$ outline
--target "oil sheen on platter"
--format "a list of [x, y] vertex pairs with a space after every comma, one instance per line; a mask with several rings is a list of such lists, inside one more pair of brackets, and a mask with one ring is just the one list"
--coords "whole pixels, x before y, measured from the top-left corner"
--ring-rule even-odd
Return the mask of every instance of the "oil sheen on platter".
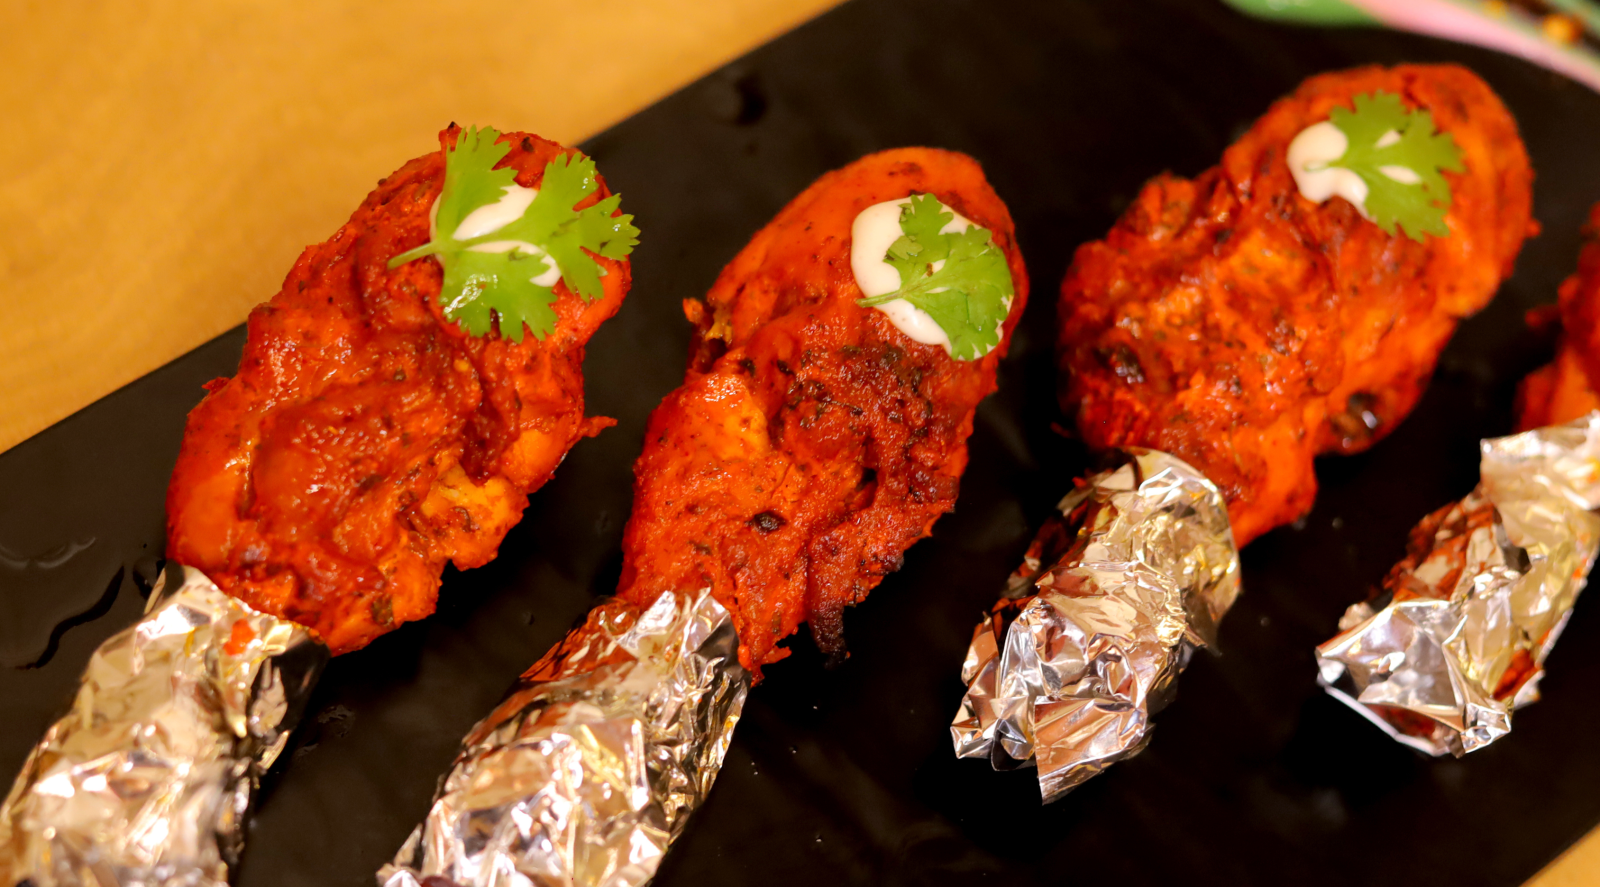
[[[1037, 293], [1002, 370], [1001, 390], [981, 408], [959, 506], [845, 624], [853, 657], [830, 671], [804, 639], [753, 694], [717, 788], [662, 867], [659, 885], [1038, 883], [1198, 884], [1521, 883], [1600, 820], [1600, 758], [1589, 739], [1600, 726], [1591, 689], [1600, 677], [1600, 603], [1582, 602], [1550, 662], [1544, 701], [1518, 714], [1512, 737], [1464, 760], [1421, 760], [1321, 694], [1310, 651], [1399, 556], [1412, 523], [1476, 482], [1476, 439], [1508, 431], [1514, 383], [1548, 356], [1553, 343], [1523, 326], [1523, 311], [1549, 301], [1576, 260], [1580, 221], [1600, 193], [1600, 96], [1535, 67], [1481, 50], [1377, 30], [1305, 30], [1250, 21], [1209, 0], [1150, 0], [1146, 3], [948, 0], [854, 0], [587, 142], [643, 232], [628, 302], [593, 341], [585, 369], [591, 409], [620, 423], [577, 447], [487, 568], [446, 576], [439, 613], [330, 664], [307, 717], [262, 795], [239, 883], [366, 885], [420, 817], [461, 736], [618, 576], [619, 542], [646, 414], [682, 378], [688, 331], [678, 304], [707, 290], [725, 262], [792, 196], [822, 173], [878, 148], [924, 143], [974, 154], [1013, 213]], [[1078, 242], [1101, 236], [1150, 174], [1201, 172], [1273, 100], [1319, 70], [1402, 61], [1461, 61], [1486, 78], [1517, 116], [1538, 173], [1534, 210], [1545, 231], [1524, 249], [1516, 274], [1484, 313], [1462, 325], [1419, 409], [1393, 436], [1363, 456], [1322, 461], [1318, 507], [1301, 525], [1269, 533], [1244, 553], [1244, 594], [1221, 628], [1221, 653], [1191, 665], [1148, 751], [1043, 809], [1033, 776], [952, 759], [946, 728], [960, 698], [959, 665], [976, 616], [988, 606], [1037, 524], [1088, 462], [1053, 431], [1052, 296]], [[231, 373], [243, 339], [236, 330], [0, 456], [0, 769], [8, 780], [68, 694], [92, 647], [135, 617], [161, 546], [163, 493], [187, 412], [209, 378]], [[538, 130], [538, 120], [477, 122]]]

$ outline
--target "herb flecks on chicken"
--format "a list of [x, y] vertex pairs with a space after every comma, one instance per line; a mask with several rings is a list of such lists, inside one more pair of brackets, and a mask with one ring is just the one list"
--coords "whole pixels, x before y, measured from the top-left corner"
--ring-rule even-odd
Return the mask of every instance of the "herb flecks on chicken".
[[[1027, 283], [1008, 213], [970, 157], [932, 149], [903, 149], [872, 155], [820, 179], [791, 203], [729, 264], [704, 300], [685, 303], [697, 333], [686, 381], [652, 414], [636, 472], [634, 511], [624, 537], [625, 560], [619, 594], [644, 605], [666, 590], [709, 588], [734, 614], [744, 664], [754, 669], [787, 655], [775, 645], [807, 621], [823, 650], [841, 653], [842, 612], [900, 566], [903, 554], [955, 501], [977, 405], [995, 386], [995, 368], [1026, 299]], [[954, 361], [940, 346], [918, 344], [901, 333], [883, 312], [862, 306], [850, 259], [852, 221], [864, 208], [914, 193], [930, 194], [991, 232], [1007, 263], [1016, 289], [999, 348], [974, 361]]]
[[[446, 177], [443, 151], [415, 159], [384, 180], [332, 239], [308, 248], [292, 268], [280, 293], [250, 314], [247, 341], [237, 376], [211, 383], [209, 396], [191, 413], [168, 497], [168, 557], [204, 571], [218, 586], [251, 606], [311, 626], [336, 654], [359, 648], [390, 629], [432, 613], [445, 562], [464, 568], [485, 564], [574, 442], [605, 427], [610, 420], [585, 417], [581, 367], [585, 344], [601, 322], [615, 313], [630, 283], [628, 261], [596, 255], [603, 291], [591, 302], [556, 283], [552, 326], [546, 336], [474, 336], [442, 313], [440, 264], [430, 259], [389, 269], [390, 260], [429, 241], [429, 215]], [[576, 152], [532, 135], [510, 133], [499, 139], [509, 150], [501, 164], [521, 186], [537, 188], [549, 162]], [[611, 195], [602, 181], [576, 208], [598, 204]], [[453, 127], [440, 135], [447, 149], [462, 135]]]
[[[1096, 448], [1147, 446], [1170, 452], [1204, 471], [1225, 495], [1238, 544], [1305, 514], [1315, 497], [1314, 455], [1359, 452], [1389, 432], [1414, 406], [1458, 321], [1486, 305], [1536, 225], [1530, 219], [1532, 173], [1514, 121], [1486, 83], [1456, 66], [1404, 66], [1391, 69], [1366, 68], [1314, 77], [1269, 110], [1224, 156], [1221, 164], [1191, 180], [1163, 174], [1147, 184], [1106, 239], [1081, 246], [1063, 284], [1059, 306], [1060, 399], [1083, 439]], [[1408, 108], [1426, 110], [1459, 147], [1465, 173], [1445, 173], [1452, 199], [1444, 220], [1449, 235], [1419, 241], [1385, 232], [1340, 197], [1319, 205], [1300, 196], [1284, 156], [1295, 136], [1363, 93], [1397, 94]]]

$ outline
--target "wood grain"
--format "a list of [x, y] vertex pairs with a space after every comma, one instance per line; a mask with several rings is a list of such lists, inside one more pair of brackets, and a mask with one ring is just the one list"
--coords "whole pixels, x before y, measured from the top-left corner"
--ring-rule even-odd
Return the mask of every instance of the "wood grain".
[[840, 0], [568, 0], [420, 2], [159, 0], [143, 3], [14, 0], [0, 6], [0, 99], [11, 135], [0, 146], [0, 387], [0, 451], [239, 323], [253, 305], [271, 296], [303, 246], [331, 235], [381, 175], [436, 146], [435, 132], [453, 120], [530, 130], [569, 144], [601, 130], [684, 84], [836, 4]]

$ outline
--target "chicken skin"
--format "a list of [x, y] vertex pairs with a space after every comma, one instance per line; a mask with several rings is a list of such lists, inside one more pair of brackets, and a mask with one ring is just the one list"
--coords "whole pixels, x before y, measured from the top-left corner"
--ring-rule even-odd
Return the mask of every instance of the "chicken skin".
[[[686, 381], [652, 413], [636, 472], [634, 509], [625, 533], [619, 598], [644, 606], [663, 592], [708, 588], [732, 612], [745, 666], [755, 670], [788, 654], [776, 645], [808, 620], [821, 649], [841, 654], [842, 612], [902, 564], [902, 554], [954, 505], [978, 402], [995, 388], [996, 367], [1027, 298], [1027, 282], [1009, 214], [971, 158], [945, 151], [916, 148], [874, 154], [821, 178], [786, 207], [724, 270], [704, 300], [684, 304], [696, 334]], [[869, 205], [927, 193], [991, 232], [1015, 286], [999, 346], [975, 361], [954, 360], [941, 346], [920, 344], [901, 332], [883, 311], [857, 305], [863, 295], [851, 270], [852, 222]]]
[[1600, 203], [1590, 209], [1589, 219], [1583, 230], [1585, 244], [1580, 253], [1578, 270], [1564, 281], [1560, 287], [1557, 315], [1562, 331], [1556, 358], [1549, 364], [1526, 377], [1519, 388], [1516, 409], [1518, 430], [1522, 431], [1573, 421], [1600, 407], [1597, 382], [1600, 378]]
[[[1191, 180], [1163, 174], [1147, 184], [1106, 238], [1080, 247], [1062, 286], [1059, 307], [1060, 400], [1082, 439], [1095, 448], [1142, 446], [1167, 451], [1200, 468], [1223, 491], [1238, 545], [1309, 511], [1315, 492], [1314, 455], [1358, 452], [1388, 433], [1414, 406], [1458, 321], [1485, 306], [1535, 226], [1530, 217], [1532, 171], [1513, 118], [1487, 85], [1466, 69], [1449, 65], [1359, 69], [1316, 76], [1273, 106], [1212, 168]], [[1454, 196], [1446, 218], [1450, 235], [1418, 241], [1386, 233], [1341, 197], [1319, 205], [1301, 195], [1285, 158], [1294, 137], [1362, 93], [1396, 93], [1409, 109], [1425, 109], [1460, 148], [1465, 172], [1445, 174]]]
[[[529, 494], [544, 484], [573, 444], [611, 423], [585, 416], [581, 368], [585, 344], [601, 322], [615, 313], [631, 282], [628, 262], [596, 257], [604, 272], [602, 296], [589, 302], [557, 283], [554, 328], [545, 338], [472, 337], [441, 313], [441, 265], [428, 259], [388, 268], [389, 259], [430, 240], [430, 210], [444, 185], [444, 151], [414, 159], [382, 181], [332, 239], [304, 250], [276, 296], [252, 312], [238, 375], [209, 384], [209, 395], [191, 412], [168, 496], [168, 557], [201, 570], [226, 592], [258, 609], [311, 627], [335, 654], [360, 648], [387, 631], [432, 612], [445, 562], [467, 569], [491, 561], [504, 534], [520, 519]], [[515, 169], [518, 185], [538, 188], [548, 161], [572, 150], [532, 135], [513, 133], [500, 137], [511, 149], [499, 166]], [[453, 146], [462, 131], [453, 126], [441, 133], [442, 146]], [[604, 182], [580, 207], [610, 195]]]

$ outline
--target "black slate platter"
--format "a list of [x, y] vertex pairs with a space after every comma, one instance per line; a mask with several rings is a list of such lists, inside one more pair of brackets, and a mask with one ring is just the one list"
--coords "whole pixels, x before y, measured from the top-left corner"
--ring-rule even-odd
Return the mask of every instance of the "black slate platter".
[[[1523, 311], [1549, 301], [1576, 260], [1583, 212], [1600, 196], [1600, 97], [1543, 70], [1490, 52], [1378, 30], [1316, 31], [1254, 23], [1211, 1], [855, 0], [659, 103], [585, 144], [644, 229], [628, 303], [594, 340], [586, 367], [591, 408], [620, 424], [576, 449], [487, 568], [446, 577], [440, 611], [330, 665], [302, 727], [262, 792], [240, 885], [367, 885], [422, 815], [459, 738], [616, 578], [634, 458], [648, 411], [681, 379], [688, 330], [679, 301], [702, 294], [746, 239], [816, 176], [877, 148], [923, 143], [973, 153], [1013, 212], [1036, 294], [1002, 370], [1001, 391], [981, 408], [959, 507], [845, 623], [853, 657], [830, 671], [805, 638], [754, 693], [715, 791], [659, 872], [665, 885], [1080, 883], [1135, 885], [1519, 884], [1600, 821], [1599, 602], [1584, 602], [1550, 661], [1545, 701], [1519, 714], [1511, 738], [1465, 760], [1426, 760], [1397, 745], [1317, 690], [1310, 650], [1401, 554], [1407, 529], [1422, 515], [1474, 485], [1476, 439], [1508, 431], [1514, 383], [1551, 353], [1552, 342], [1524, 328]], [[969, 633], [1046, 512], [1086, 463], [1052, 428], [1052, 297], [1076, 244], [1102, 235], [1146, 178], [1165, 169], [1190, 176], [1206, 168], [1271, 101], [1320, 70], [1403, 61], [1466, 63], [1487, 79], [1516, 113], [1539, 174], [1535, 206], [1546, 233], [1530, 242], [1495, 304], [1460, 328], [1416, 414], [1370, 454], [1320, 463], [1322, 494], [1307, 520], [1256, 541], [1244, 556], [1245, 595], [1222, 627], [1222, 656], [1197, 659], [1148, 752], [1043, 809], [1031, 774], [953, 760], [946, 730], [962, 691], [957, 674]], [[163, 494], [187, 412], [209, 378], [232, 373], [244, 335], [236, 329], [0, 456], [0, 773], [7, 779], [68, 696], [93, 646], [137, 617], [162, 548]], [[537, 130], [536, 119], [476, 122]]]

